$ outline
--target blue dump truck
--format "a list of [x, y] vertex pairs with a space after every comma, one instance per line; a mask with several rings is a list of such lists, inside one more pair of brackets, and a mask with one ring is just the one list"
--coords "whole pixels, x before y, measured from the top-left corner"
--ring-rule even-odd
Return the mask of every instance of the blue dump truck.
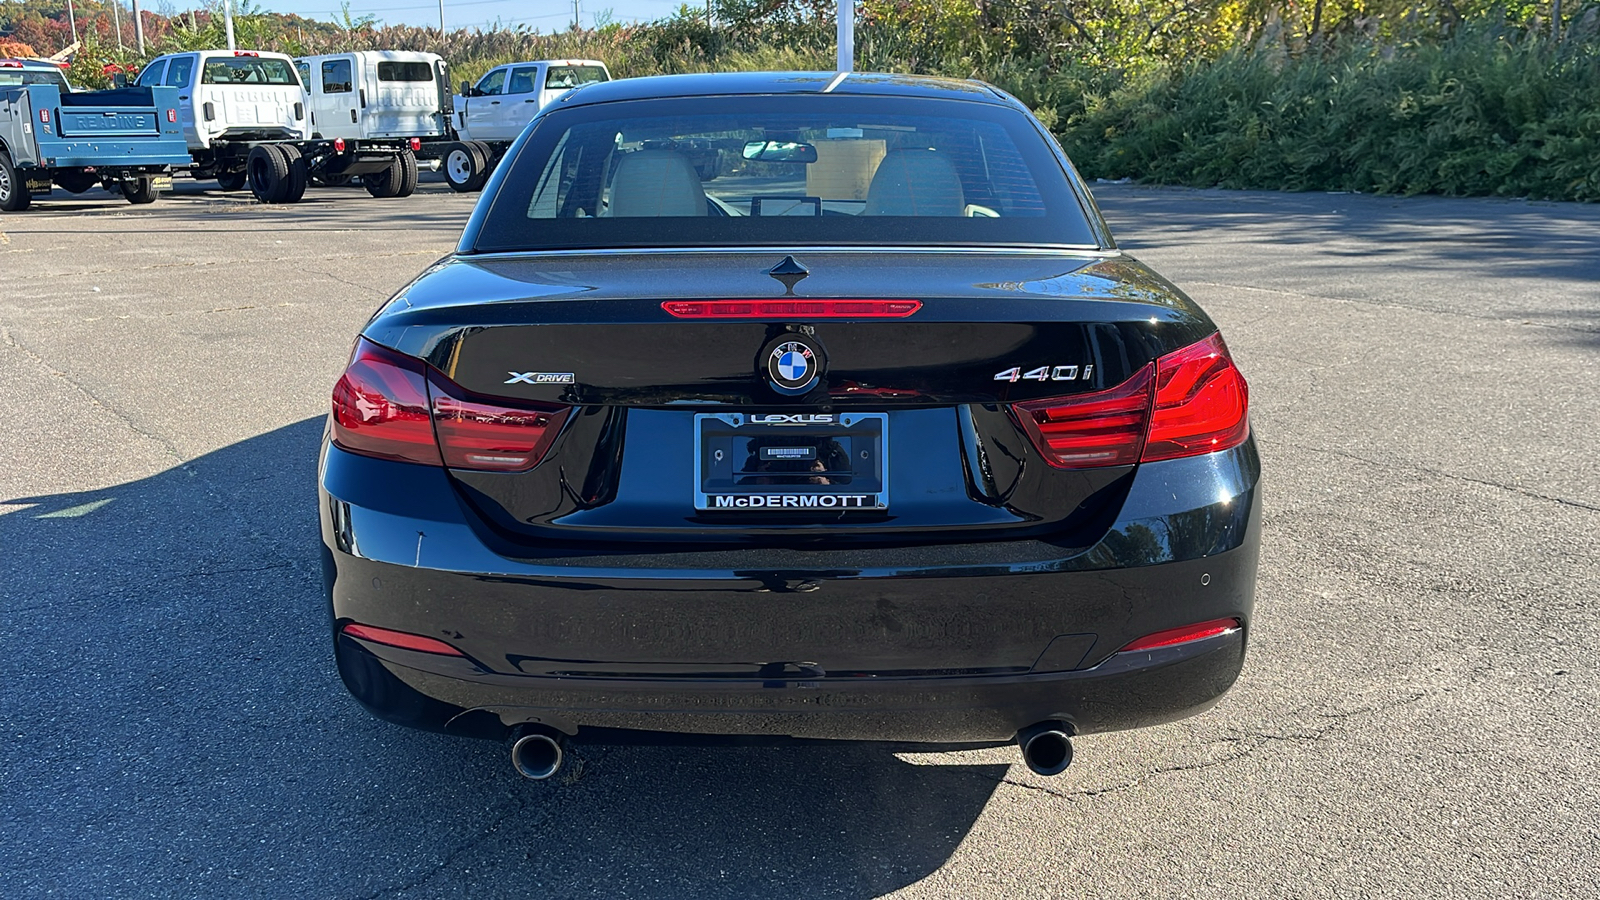
[[191, 163], [178, 113], [178, 89], [172, 86], [134, 87], [75, 93], [55, 65], [28, 60], [0, 60], [0, 211], [25, 211], [35, 197], [47, 195], [56, 187], [79, 194], [98, 185], [121, 193], [132, 204], [152, 203], [162, 189], [170, 187], [172, 167]]

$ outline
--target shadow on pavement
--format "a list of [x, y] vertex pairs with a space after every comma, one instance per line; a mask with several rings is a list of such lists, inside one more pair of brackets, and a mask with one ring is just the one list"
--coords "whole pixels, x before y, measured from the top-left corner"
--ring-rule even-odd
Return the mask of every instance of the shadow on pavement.
[[316, 558], [314, 459], [323, 424], [317, 417], [243, 441], [144, 479], [104, 490], [0, 501], [0, 603], [6, 625], [0, 640], [0, 712], [7, 729], [0, 755], [1, 869], [6, 895], [151, 896], [555, 895], [744, 897], [770, 894], [872, 896], [913, 883], [935, 871], [960, 844], [1007, 769], [1002, 765], [915, 765], [872, 746], [701, 749], [577, 746], [560, 784], [529, 784], [514, 775], [503, 747], [488, 742], [413, 732], [371, 719], [346, 695], [334, 672]]

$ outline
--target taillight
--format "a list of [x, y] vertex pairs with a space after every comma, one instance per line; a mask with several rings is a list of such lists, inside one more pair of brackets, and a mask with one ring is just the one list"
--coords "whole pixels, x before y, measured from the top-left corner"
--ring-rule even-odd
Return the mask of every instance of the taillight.
[[414, 152], [420, 152], [422, 144], [420, 138], [414, 137], [409, 140], [410, 149]]
[[1248, 439], [1248, 386], [1229, 355], [1220, 333], [1165, 355], [1144, 368], [1118, 387], [1091, 394], [1014, 403], [1019, 420], [1044, 458], [1056, 467], [1071, 468], [1124, 465], [1212, 453], [1236, 447]]
[[1152, 366], [1148, 365], [1123, 384], [1108, 390], [1066, 398], [1018, 403], [1019, 419], [1046, 460], [1056, 467], [1069, 468], [1127, 465], [1137, 462], [1144, 442], [1151, 400]]
[[41, 123], [45, 124], [49, 124], [51, 120], [50, 115], [50, 111], [47, 109], [39, 109], [39, 118]]
[[1232, 448], [1244, 442], [1249, 434], [1248, 409], [1248, 386], [1231, 359], [1221, 336], [1218, 332], [1206, 340], [1163, 356], [1157, 363], [1156, 397], [1143, 459], [1149, 461], [1204, 454]]
[[665, 311], [677, 318], [756, 318], [769, 319], [792, 318], [905, 318], [917, 312], [923, 304], [918, 300], [841, 299], [809, 300], [753, 300], [666, 301], [661, 304]]
[[166, 111], [167, 117], [167, 121], [170, 123], [176, 123], [178, 120], [176, 109], [169, 109]]
[[344, 153], [346, 148], [346, 141], [341, 137], [334, 139], [333, 145], [336, 153]]
[[1240, 621], [1234, 617], [1203, 622], [1177, 628], [1157, 632], [1138, 639], [1123, 647], [1119, 652], [1148, 650], [1180, 644], [1233, 632], [1241, 627]]
[[570, 412], [570, 407], [538, 404], [503, 405], [475, 397], [422, 362], [362, 339], [333, 393], [333, 443], [345, 450], [373, 457], [453, 468], [505, 472], [525, 471], [539, 464]]
[[350, 364], [336, 385], [332, 397], [333, 409], [332, 440], [338, 447], [363, 455], [438, 466], [442, 464], [430, 417], [424, 364], [420, 361], [378, 346], [364, 339], [359, 340]]
[[507, 472], [525, 471], [540, 462], [570, 411], [569, 407], [527, 405], [510, 407], [465, 398], [458, 386], [435, 375], [430, 381], [434, 424], [445, 465], [454, 468]]

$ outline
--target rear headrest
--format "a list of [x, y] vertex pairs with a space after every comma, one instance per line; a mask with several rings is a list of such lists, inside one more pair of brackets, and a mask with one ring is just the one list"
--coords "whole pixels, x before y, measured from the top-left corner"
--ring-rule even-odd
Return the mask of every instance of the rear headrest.
[[867, 191], [864, 215], [881, 216], [961, 216], [965, 208], [964, 193], [953, 165], [937, 151], [929, 149], [903, 149], [887, 152], [877, 169]]
[[666, 150], [644, 150], [622, 155], [612, 180], [610, 204], [603, 214], [612, 217], [706, 216], [708, 212], [707, 200], [699, 176], [688, 159], [679, 153]]

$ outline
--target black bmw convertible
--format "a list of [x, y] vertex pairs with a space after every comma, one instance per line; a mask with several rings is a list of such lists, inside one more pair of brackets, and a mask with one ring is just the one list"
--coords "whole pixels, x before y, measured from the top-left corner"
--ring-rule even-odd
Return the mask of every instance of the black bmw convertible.
[[637, 78], [583, 87], [545, 108], [509, 150], [480, 198], [456, 249], [387, 301], [363, 329], [336, 389], [319, 471], [322, 554], [338, 668], [351, 693], [377, 716], [410, 726], [511, 741], [514, 764], [529, 778], [555, 774], [568, 741], [841, 739], [973, 747], [1016, 740], [1033, 771], [1053, 775], [1071, 763], [1074, 736], [1169, 722], [1210, 708], [1239, 676], [1250, 631], [1260, 529], [1259, 459], [1248, 421], [1247, 385], [1208, 315], [1170, 283], [1117, 248], [1087, 189], [1050, 135], [1017, 100], [982, 83], [877, 74], [766, 73]]

